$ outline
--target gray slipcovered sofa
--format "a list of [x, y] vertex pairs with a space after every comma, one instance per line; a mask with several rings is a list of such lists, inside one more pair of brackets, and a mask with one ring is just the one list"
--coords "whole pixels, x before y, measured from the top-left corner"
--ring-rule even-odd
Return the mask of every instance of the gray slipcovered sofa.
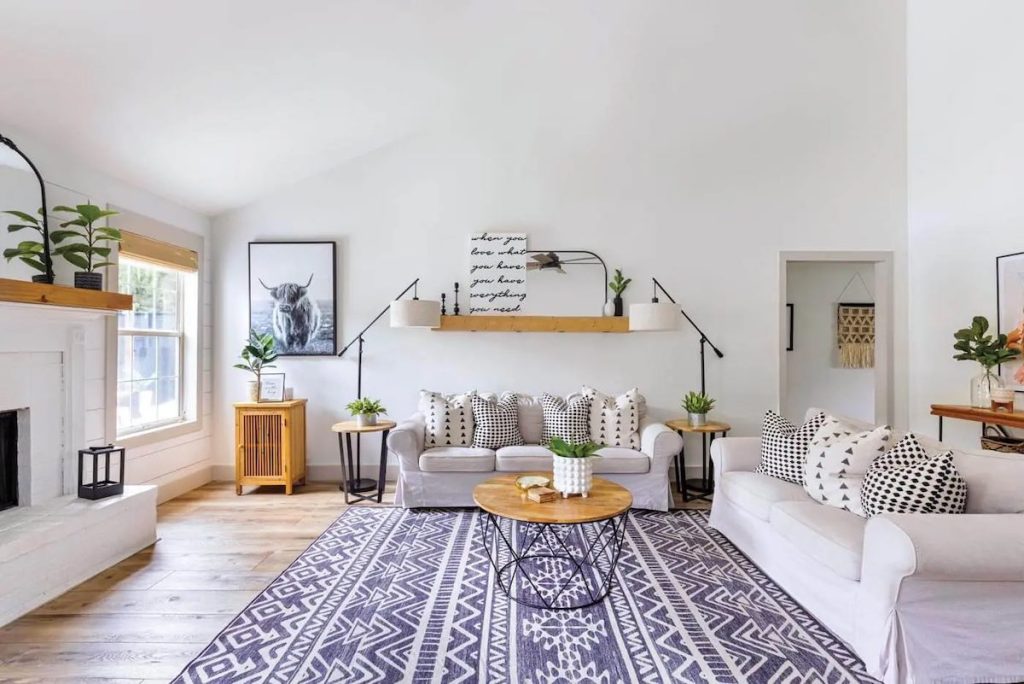
[[[500, 473], [517, 473], [531, 471], [552, 471], [552, 453], [540, 444], [543, 421], [543, 414], [539, 398], [520, 394], [518, 398], [519, 429], [527, 444], [495, 450], [460, 446], [449, 446], [424, 449], [425, 422], [423, 414], [415, 414], [392, 430], [388, 437], [388, 450], [397, 460], [400, 469], [396, 492], [396, 504], [408, 508], [474, 506], [472, 491], [476, 485]], [[602, 457], [594, 460], [594, 474], [629, 488], [633, 496], [633, 508], [667, 511], [671, 504], [669, 465], [682, 447], [682, 438], [662, 423], [650, 421], [641, 410], [640, 427], [640, 451], [618, 447], [605, 447], [598, 452]]]

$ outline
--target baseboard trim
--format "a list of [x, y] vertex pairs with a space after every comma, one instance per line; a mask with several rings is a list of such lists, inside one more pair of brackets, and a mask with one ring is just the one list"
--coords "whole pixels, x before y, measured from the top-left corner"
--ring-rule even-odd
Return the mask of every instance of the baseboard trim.
[[210, 466], [202, 466], [197, 469], [175, 478], [166, 482], [158, 483], [157, 503], [160, 504], [183, 495], [208, 483], [213, 479]]

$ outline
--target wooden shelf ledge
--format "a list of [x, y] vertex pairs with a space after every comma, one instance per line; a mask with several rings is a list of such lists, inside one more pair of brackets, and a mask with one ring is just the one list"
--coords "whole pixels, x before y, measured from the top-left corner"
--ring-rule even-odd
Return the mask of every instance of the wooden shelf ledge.
[[461, 315], [459, 316], [441, 316], [441, 327], [434, 329], [440, 331], [486, 332], [606, 333], [629, 333], [629, 321], [628, 317], [578, 316], [505, 316]]
[[0, 278], [0, 302], [9, 302], [81, 309], [89, 309], [107, 311], [127, 311], [133, 309], [132, 296], [119, 293], [81, 289], [71, 287]]

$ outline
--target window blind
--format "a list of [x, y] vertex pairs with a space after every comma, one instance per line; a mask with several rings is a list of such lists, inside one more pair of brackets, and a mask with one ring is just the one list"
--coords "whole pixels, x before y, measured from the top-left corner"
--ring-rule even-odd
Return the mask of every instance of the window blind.
[[197, 252], [128, 231], [122, 230], [122, 239], [119, 250], [120, 254], [138, 260], [187, 272], [198, 272], [198, 256]]

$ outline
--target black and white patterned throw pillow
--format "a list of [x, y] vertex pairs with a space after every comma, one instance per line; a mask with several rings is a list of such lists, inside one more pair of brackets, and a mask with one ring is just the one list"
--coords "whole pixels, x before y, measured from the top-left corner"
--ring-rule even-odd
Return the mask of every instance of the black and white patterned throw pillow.
[[891, 443], [891, 428], [884, 426], [865, 431], [858, 431], [835, 416], [828, 416], [810, 443], [805, 469], [804, 488], [811, 497], [821, 503], [846, 510], [864, 517], [861, 505], [861, 489], [866, 473], [875, 459], [883, 454], [887, 445]]
[[755, 471], [776, 478], [802, 485], [804, 481], [804, 472], [810, 442], [826, 420], [825, 413], [818, 413], [798, 428], [777, 413], [769, 410], [765, 415], [762, 432], [761, 460]]
[[497, 449], [508, 446], [520, 446], [525, 444], [519, 429], [518, 420], [518, 397], [511, 393], [506, 393], [496, 400], [490, 400], [474, 395], [470, 397], [474, 419], [473, 446], [478, 448]]
[[542, 443], [547, 446], [553, 437], [558, 437], [570, 444], [587, 444], [590, 440], [590, 419], [591, 401], [588, 397], [576, 396], [568, 401], [560, 397], [545, 393], [541, 397], [543, 416]]
[[966, 512], [967, 484], [955, 467], [952, 451], [930, 456], [913, 434], [907, 434], [889, 451], [876, 459], [866, 474], [861, 491], [861, 503], [866, 515], [870, 516], [882, 513], [938, 513], [957, 514]]
[[590, 438], [594, 443], [615, 447], [623, 447], [639, 450], [640, 445], [639, 422], [645, 400], [636, 387], [617, 397], [606, 395], [585, 384], [579, 394], [591, 400], [590, 417]]
[[454, 395], [446, 395], [421, 389], [418, 409], [425, 417], [425, 449], [443, 446], [471, 446], [473, 441], [474, 425], [473, 414], [470, 397], [476, 392]]

